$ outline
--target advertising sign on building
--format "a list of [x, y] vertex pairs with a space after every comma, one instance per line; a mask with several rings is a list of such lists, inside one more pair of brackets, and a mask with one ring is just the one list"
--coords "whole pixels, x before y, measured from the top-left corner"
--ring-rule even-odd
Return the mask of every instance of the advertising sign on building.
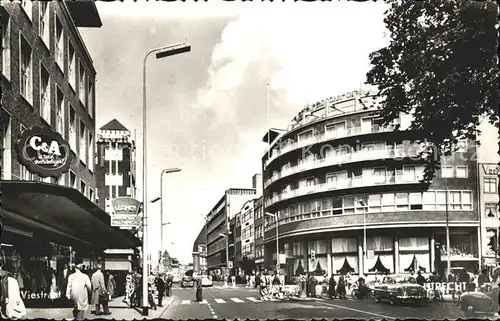
[[141, 224], [141, 217], [138, 215], [140, 211], [141, 207], [141, 202], [133, 198], [129, 197], [119, 197], [112, 200], [113, 213], [111, 216], [111, 226], [118, 227], [126, 228], [139, 227]]
[[58, 177], [62, 174], [68, 171], [72, 160], [72, 155], [69, 144], [59, 133], [47, 128], [43, 128], [34, 126], [22, 132], [16, 144], [17, 155], [19, 162], [27, 168], [29, 172], [36, 174], [42, 177]]

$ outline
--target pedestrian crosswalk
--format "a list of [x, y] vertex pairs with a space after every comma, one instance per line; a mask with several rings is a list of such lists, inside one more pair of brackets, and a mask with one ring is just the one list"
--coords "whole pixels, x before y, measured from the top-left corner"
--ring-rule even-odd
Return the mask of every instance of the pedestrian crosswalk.
[[[235, 297], [231, 298], [227, 298], [225, 299], [219, 298], [214, 298], [213, 301], [215, 302], [210, 302], [211, 304], [214, 303], [218, 304], [233, 303], [258, 303], [263, 302], [259, 299], [254, 297], [247, 297], [244, 299], [242, 299]], [[205, 299], [204, 300], [197, 302], [198, 301], [188, 300], [183, 300], [182, 299], [181, 304], [185, 305], [188, 304], [206, 304], [210, 303]]]

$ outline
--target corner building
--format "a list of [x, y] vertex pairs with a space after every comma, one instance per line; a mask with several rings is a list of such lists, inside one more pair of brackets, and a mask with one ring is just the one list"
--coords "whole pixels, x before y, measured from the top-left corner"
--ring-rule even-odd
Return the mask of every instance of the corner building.
[[[375, 112], [376, 107], [369, 93], [355, 91], [324, 100], [302, 110], [293, 120], [289, 128], [283, 131], [270, 130], [263, 140], [270, 142], [269, 150], [263, 157], [264, 211], [278, 215], [280, 266], [288, 281], [305, 272], [336, 274], [349, 272], [369, 275], [377, 271], [389, 273], [407, 273], [411, 270], [437, 271], [441, 276], [446, 274], [446, 208], [449, 214], [451, 266], [477, 270], [480, 262], [477, 175], [474, 146], [462, 140], [457, 152], [443, 160], [444, 165], [431, 185], [421, 183], [424, 167], [422, 160], [416, 157], [421, 145], [409, 143], [412, 139], [419, 138], [418, 133], [407, 131], [412, 116], [400, 115], [400, 132], [393, 132], [393, 127], [383, 127]], [[270, 215], [265, 215], [264, 234], [265, 250], [264, 260], [266, 268], [276, 268], [275, 219]]]

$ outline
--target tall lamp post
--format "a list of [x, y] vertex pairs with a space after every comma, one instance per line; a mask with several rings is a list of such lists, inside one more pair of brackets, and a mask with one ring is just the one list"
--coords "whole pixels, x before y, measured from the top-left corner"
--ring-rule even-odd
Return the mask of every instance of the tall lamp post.
[[[367, 206], [364, 202], [365, 201], [360, 200], [359, 203], [363, 208], [363, 273], [364, 275], [366, 261], [367, 259], [367, 239], [366, 220], [366, 212], [365, 210]], [[360, 270], [360, 274], [362, 273]]]
[[266, 215], [270, 216], [275, 218], [275, 224], [276, 228], [275, 232], [276, 236], [276, 264], [275, 268], [277, 272], [278, 271], [279, 263], [279, 230], [278, 225], [279, 223], [277, 214], [269, 213], [270, 212], [265, 212]]
[[149, 306], [148, 299], [148, 280], [149, 272], [147, 260], [147, 255], [148, 251], [147, 244], [147, 206], [148, 202], [146, 201], [147, 197], [147, 118], [146, 81], [147, 72], [146, 65], [147, 59], [151, 53], [156, 53], [156, 58], [158, 59], [175, 55], [191, 51], [190, 46], [183, 42], [181, 43], [170, 45], [149, 50], [144, 56], [143, 65], [143, 153], [142, 157], [143, 165], [143, 242], [142, 250], [143, 256], [143, 269], [142, 273], [143, 283], [142, 303], [143, 303], [142, 311], [144, 316], [148, 315]]

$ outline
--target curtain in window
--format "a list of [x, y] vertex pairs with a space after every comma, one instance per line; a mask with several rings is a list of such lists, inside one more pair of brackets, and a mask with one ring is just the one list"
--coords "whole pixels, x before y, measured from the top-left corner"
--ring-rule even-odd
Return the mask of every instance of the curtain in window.
[[419, 269], [421, 268], [425, 269], [425, 272], [431, 272], [430, 265], [430, 256], [429, 252], [425, 252], [427, 253], [421, 253], [415, 254], [416, 260], [417, 260], [417, 264]]
[[404, 270], [409, 269], [407, 268], [411, 266], [415, 254], [411, 253], [408, 253], [404, 254], [400, 254], [399, 257], [399, 269], [400, 273], [405, 273], [406, 271]]
[[428, 238], [424, 236], [425, 237], [405, 237], [399, 238], [399, 247], [400, 251], [409, 251], [424, 250], [428, 250], [429, 248], [429, 240]]
[[379, 255], [380, 260], [384, 267], [388, 269], [391, 272], [389, 273], [394, 273], [394, 254], [392, 253], [386, 253], [388, 254], [383, 254]]
[[309, 253], [310, 255], [314, 249], [316, 254], [326, 254], [327, 252], [327, 241], [325, 240], [318, 240], [316, 241], [312, 241], [308, 243]]
[[382, 251], [392, 251], [393, 249], [393, 240], [392, 236], [378, 236], [374, 237], [367, 237], [367, 250]]
[[292, 247], [292, 254], [295, 256], [299, 255], [303, 255], [301, 244], [300, 242], [293, 242]]
[[356, 252], [358, 251], [357, 246], [357, 239], [355, 238], [335, 238], [333, 239], [332, 240], [332, 253], [343, 253]]
[[355, 271], [352, 273], [356, 273], [359, 271], [358, 268], [358, 256], [356, 255], [350, 255], [346, 256], [342, 255], [332, 256], [332, 273], [334, 274], [338, 274], [338, 270], [341, 270], [346, 260], [347, 264]]
[[354, 269], [354, 273], [357, 273], [359, 270], [358, 265], [359, 260], [357, 255], [350, 255], [345, 257], [351, 268], [352, 267]]
[[293, 274], [295, 276], [305, 273], [304, 262], [302, 259], [297, 259], [295, 258], [291, 260], [291, 262]]
[[371, 268], [376, 264], [378, 257], [376, 254], [374, 257], [364, 257], [364, 273], [368, 273]]
[[313, 260], [309, 259], [308, 272], [314, 272], [319, 264], [321, 269], [326, 272], [327, 270], [327, 261], [328, 263], [327, 257], [316, 257], [315, 260]]

